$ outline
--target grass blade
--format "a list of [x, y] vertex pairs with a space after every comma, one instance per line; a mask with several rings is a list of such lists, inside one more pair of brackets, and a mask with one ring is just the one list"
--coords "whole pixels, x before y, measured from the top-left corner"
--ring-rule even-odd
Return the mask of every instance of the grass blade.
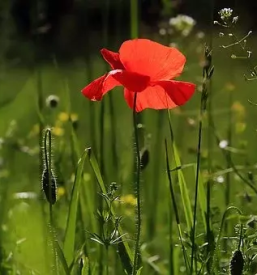
[[60, 246], [58, 241], [56, 239], [55, 243], [55, 247], [56, 247], [57, 254], [62, 265], [64, 271], [66, 275], [70, 275], [70, 273], [68, 265], [63, 252], [62, 248]]
[[[202, 177], [200, 173], [199, 175], [199, 187], [198, 185], [199, 191], [199, 195], [198, 199], [201, 211], [203, 223], [206, 234], [207, 232], [206, 216], [207, 214], [207, 203], [206, 194], [204, 186], [203, 178]], [[196, 166], [195, 164], [194, 170], [195, 176], [196, 174]]]
[[64, 249], [63, 249], [68, 265], [72, 263], [74, 252], [75, 239], [76, 223], [77, 212], [79, 199], [79, 194], [83, 171], [84, 163], [90, 149], [86, 149], [83, 154], [81, 158], [79, 159], [76, 174], [75, 181], [73, 186], [70, 204], [69, 209], [69, 213], [66, 228], [66, 230], [64, 242]]
[[[182, 202], [184, 210], [186, 221], [188, 231], [189, 233], [193, 225], [193, 215], [190, 201], [189, 194], [185, 179], [184, 175], [181, 169], [180, 169], [177, 171], [179, 186], [181, 194]], [[177, 148], [174, 142], [174, 140], [172, 143], [174, 156], [176, 167], [181, 166], [181, 163]]]

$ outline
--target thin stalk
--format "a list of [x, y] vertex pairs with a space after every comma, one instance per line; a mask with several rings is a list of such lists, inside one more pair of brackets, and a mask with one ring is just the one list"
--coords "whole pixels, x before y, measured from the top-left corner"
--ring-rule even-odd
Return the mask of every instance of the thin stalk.
[[[231, 192], [231, 174], [229, 173], [227, 173], [226, 178], [226, 182], [225, 199], [225, 203], [226, 207], [228, 207], [230, 202]], [[229, 124], [228, 127], [227, 138], [229, 146], [231, 146], [232, 140], [232, 114], [230, 111], [228, 121]], [[231, 152], [227, 150], [226, 167], [227, 169], [231, 167]], [[229, 100], [229, 108], [231, 105], [233, 96], [231, 92], [230, 91]], [[224, 229], [226, 235], [227, 234], [229, 230], [227, 222]], [[224, 244], [225, 252], [227, 249], [227, 241], [226, 239]]]
[[[211, 223], [211, 193], [212, 179], [208, 179], [207, 183], [206, 196], [207, 209], [206, 218], [207, 231], [206, 234], [206, 240], [208, 244], [207, 247], [207, 253], [206, 258], [208, 259], [206, 263], [207, 273], [211, 273], [212, 258], [211, 255], [213, 254], [214, 246], [214, 241]], [[207, 170], [208, 168], [208, 174], [212, 174], [212, 160], [211, 156], [213, 141], [213, 136], [210, 125], [210, 116], [209, 114], [208, 119], [207, 137], [208, 159], [208, 164]], [[209, 43], [211, 50], [213, 47], [213, 27], [215, 0], [211, 0], [210, 3], [210, 34]], [[212, 88], [212, 82], [210, 78], [209, 91], [210, 91], [209, 96], [208, 104], [207, 106], [208, 114], [212, 113], [212, 97], [213, 93]], [[212, 65], [211, 63], [210, 66]]]
[[[170, 195], [171, 195], [173, 207], [175, 213], [175, 217], [178, 229], [179, 239], [180, 240], [183, 253], [184, 260], [186, 267], [187, 273], [188, 275], [188, 261], [185, 247], [183, 243], [182, 232], [180, 225], [180, 220], [178, 212], [178, 208], [177, 206], [175, 193], [173, 187], [172, 179], [171, 174], [171, 170], [169, 165], [169, 161], [167, 144], [167, 140], [165, 138], [165, 144], [166, 162], [166, 166], [169, 184]], [[170, 254], [174, 253], [173, 252], [170, 251]], [[172, 274], [174, 273], [169, 273]]]
[[140, 181], [140, 169], [141, 171], [140, 162], [140, 157], [139, 142], [138, 133], [137, 120], [136, 105], [137, 93], [136, 91], [134, 96], [133, 111], [133, 122], [135, 139], [136, 157], [136, 177], [135, 190], [137, 201], [136, 211], [137, 219], [136, 239], [134, 257], [132, 275], [136, 275], [138, 268], [138, 262], [140, 250], [139, 247], [140, 243], [141, 223], [141, 210]]
[[54, 270], [55, 274], [59, 274], [59, 270], [58, 266], [57, 255], [55, 240], [55, 235], [53, 223], [53, 212], [52, 207], [54, 202], [52, 200], [52, 160], [51, 156], [52, 148], [52, 143], [51, 130], [47, 129], [45, 133], [44, 144], [44, 155], [45, 161], [46, 171], [48, 171], [48, 183], [49, 211], [49, 219], [50, 233], [53, 250], [54, 258]]
[[[104, 100], [101, 105], [100, 114], [100, 148], [99, 152], [100, 162], [100, 169], [101, 173], [104, 177], [105, 173], [104, 160], [104, 119], [105, 105]], [[99, 275], [102, 275], [103, 273], [103, 263], [104, 253], [104, 249], [101, 245], [100, 247], [99, 256]], [[101, 196], [99, 196], [98, 199], [98, 204], [100, 213], [102, 213], [103, 209], [103, 201]], [[101, 237], [103, 233], [103, 224], [102, 219], [99, 219], [99, 233]]]
[[113, 165], [116, 173], [119, 171], [119, 167], [118, 156], [116, 145], [117, 144], [116, 133], [115, 128], [116, 130], [116, 119], [114, 107], [112, 94], [110, 92], [109, 97], [109, 106], [110, 112], [111, 130], [111, 135], [112, 133], [111, 140], [111, 145]]
[[[257, 194], [257, 189], [249, 179], [245, 177], [240, 173], [238, 168], [234, 163], [231, 157], [230, 156], [230, 161], [231, 169], [233, 169], [233, 172], [247, 185]], [[213, 117], [210, 114], [210, 125], [212, 128], [215, 138], [217, 144], [219, 144], [221, 140], [215, 130], [216, 129]], [[227, 161], [228, 158], [228, 151], [224, 150], [222, 150], [224, 156]]]
[[193, 219], [192, 238], [192, 246], [191, 257], [190, 274], [193, 274], [194, 257], [195, 243], [196, 223], [197, 208], [198, 192], [199, 179], [200, 167], [201, 152], [202, 134], [202, 122], [203, 116], [205, 109], [205, 101], [202, 95], [200, 110], [200, 115], [198, 131], [198, 136], [197, 155], [197, 162], [196, 171], [195, 188], [194, 207], [193, 215]]
[[107, 246], [106, 249], [106, 257], [105, 255], [106, 263], [106, 275], [109, 275], [109, 259], [108, 261], [109, 255], [109, 246]]
[[[104, 178], [106, 176], [105, 172], [104, 161], [104, 145], [105, 135], [104, 126], [105, 106], [105, 102], [103, 101], [101, 105], [100, 112], [100, 149], [99, 153], [100, 157], [100, 168], [101, 174], [102, 174]], [[109, 0], [106, 0], [102, 10], [103, 22], [103, 42], [104, 46], [107, 46], [108, 42], [109, 17]], [[100, 247], [99, 260], [99, 273], [97, 274], [101, 275], [103, 274], [104, 266], [104, 260], [103, 262], [104, 256], [104, 249], [101, 245]], [[101, 219], [99, 219], [99, 233], [101, 237], [104, 231], [103, 227], [103, 223]], [[103, 210], [103, 201], [101, 196], [99, 196], [99, 210], [101, 214]]]
[[[159, 154], [160, 150], [160, 145], [162, 140], [163, 132], [163, 121], [165, 112], [161, 111], [158, 114], [157, 124], [156, 126], [158, 130], [156, 135], [156, 141], [153, 156], [155, 156]], [[148, 227], [148, 240], [153, 239], [156, 229], [156, 225], [157, 225], [156, 221], [158, 210], [157, 204], [156, 207], [153, 208], [151, 213], [148, 219], [149, 220]], [[160, 186], [156, 185], [152, 187], [154, 188], [150, 188], [151, 192], [151, 203], [155, 204], [156, 201], [158, 201], [160, 190]], [[159, 161], [155, 161], [155, 169], [152, 171], [153, 173], [152, 177], [154, 185], [158, 181], [160, 174], [160, 163]]]

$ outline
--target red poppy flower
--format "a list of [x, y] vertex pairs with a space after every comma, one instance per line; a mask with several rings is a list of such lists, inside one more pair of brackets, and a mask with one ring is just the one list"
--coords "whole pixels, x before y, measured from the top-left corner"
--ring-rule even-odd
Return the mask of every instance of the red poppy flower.
[[145, 39], [126, 40], [121, 46], [118, 53], [113, 52], [102, 48], [101, 53], [103, 57], [110, 65], [112, 70], [92, 82], [82, 90], [83, 95], [93, 101], [100, 101], [105, 94], [116, 86], [124, 86], [124, 96], [130, 108], [133, 108], [134, 93], [137, 92], [136, 111], [139, 112], [146, 108], [159, 109], [168, 109], [185, 104], [191, 97], [195, 90], [195, 84], [186, 82], [172, 80], [181, 74], [186, 60], [185, 56], [175, 48], [167, 47], [152, 41]]

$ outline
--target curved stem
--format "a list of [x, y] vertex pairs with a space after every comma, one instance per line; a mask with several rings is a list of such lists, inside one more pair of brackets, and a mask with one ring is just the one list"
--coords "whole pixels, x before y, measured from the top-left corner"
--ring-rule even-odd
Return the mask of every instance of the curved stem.
[[137, 209], [136, 207], [137, 213], [137, 224], [136, 237], [135, 252], [134, 257], [133, 270], [132, 275], [136, 275], [138, 268], [139, 247], [140, 243], [141, 223], [141, 208], [140, 187], [140, 157], [139, 144], [138, 133], [137, 122], [136, 105], [137, 93], [136, 91], [134, 96], [133, 111], [133, 122], [135, 138], [136, 158], [136, 182], [135, 189], [137, 200]]

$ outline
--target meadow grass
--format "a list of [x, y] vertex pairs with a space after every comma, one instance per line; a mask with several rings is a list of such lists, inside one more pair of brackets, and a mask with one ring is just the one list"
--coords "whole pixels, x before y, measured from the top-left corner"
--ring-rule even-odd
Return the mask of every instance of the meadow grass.
[[[121, 88], [116, 88], [99, 103], [87, 101], [80, 93], [81, 88], [104, 72], [106, 67], [99, 55], [85, 53], [85, 57], [78, 58], [62, 64], [55, 56], [49, 63], [38, 63], [36, 67], [28, 69], [24, 66], [14, 66], [6, 61], [1, 68], [0, 129], [0, 197], [1, 203], [0, 274], [175, 274], [256, 274], [256, 219], [255, 214], [256, 194], [255, 176], [256, 166], [256, 119], [257, 107], [248, 101], [255, 102], [255, 81], [244, 81], [244, 73], [251, 69], [246, 59], [230, 59], [236, 48], [223, 49], [219, 47], [223, 42], [215, 29], [212, 34], [200, 39], [195, 31], [185, 38], [178, 37], [174, 39], [187, 57], [187, 65], [181, 79], [194, 82], [198, 85], [198, 89], [191, 101], [184, 106], [170, 111], [147, 110], [133, 119], [133, 111], [126, 106]], [[41, 179], [43, 168], [48, 169], [43, 178], [47, 178], [44, 189], [50, 186], [54, 178], [49, 171], [53, 170], [57, 183], [57, 202], [49, 201], [53, 189], [48, 190], [48, 202], [43, 192]], [[131, 0], [132, 19], [130, 36], [134, 38], [140, 35], [136, 1]], [[51, 133], [51, 148], [47, 155], [50, 160], [49, 168], [43, 166], [42, 155], [49, 142], [41, 149], [44, 133]], [[203, 66], [208, 58], [204, 53], [204, 42], [212, 40], [212, 61], [207, 68]], [[169, 38], [154, 33], [147, 36], [165, 44], [170, 43]], [[101, 44], [109, 45], [108, 25], [104, 24]], [[56, 108], [45, 103], [51, 94], [59, 98]], [[135, 164], [140, 156], [144, 167], [135, 171]], [[103, 11], [108, 21], [108, 1]], [[216, 68], [209, 84], [211, 66]], [[139, 190], [141, 205], [136, 204]]]

